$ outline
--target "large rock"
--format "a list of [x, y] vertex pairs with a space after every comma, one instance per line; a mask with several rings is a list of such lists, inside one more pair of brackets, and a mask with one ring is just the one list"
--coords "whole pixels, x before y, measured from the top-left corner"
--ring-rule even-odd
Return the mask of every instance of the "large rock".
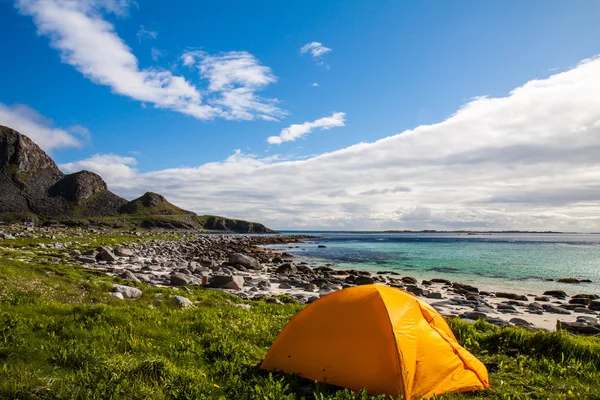
[[247, 268], [252, 269], [261, 269], [259, 262], [255, 258], [239, 253], [234, 253], [229, 256], [229, 264], [234, 265], [239, 264]]
[[561, 299], [563, 299], [567, 297], [567, 295], [564, 291], [558, 290], [551, 290], [549, 291], [543, 292], [544, 296], [549, 296]]
[[297, 273], [298, 272], [298, 268], [293, 264], [289, 263], [286, 263], [281, 265], [277, 268], [276, 273], [284, 275], [293, 275]]
[[176, 286], [183, 286], [192, 284], [194, 280], [191, 276], [183, 274], [184, 273], [174, 273], [170, 275], [170, 281], [171, 285]]
[[188, 298], [181, 296], [175, 295], [177, 296], [173, 296], [172, 298], [176, 306], [183, 308], [188, 308], [193, 306], [193, 304]]
[[98, 256], [97, 254], [96, 259], [109, 262], [113, 261], [117, 261], [117, 256], [108, 248], [106, 247], [102, 247], [98, 249], [99, 251]]
[[142, 291], [136, 288], [131, 287], [123, 285], [114, 284], [112, 285], [113, 289], [113, 292], [120, 293], [121, 293], [123, 297], [128, 298], [137, 298], [142, 296]]
[[356, 276], [354, 280], [355, 284], [358, 285], [366, 285], [373, 284], [376, 282], [375, 281], [372, 277], [364, 276]]
[[120, 257], [134, 257], [135, 255], [133, 251], [129, 249], [127, 249], [123, 247], [118, 247], [114, 250], [114, 254]]
[[209, 281], [210, 286], [217, 288], [225, 289], [242, 290], [244, 283], [244, 278], [240, 276], [226, 275], [216, 275], [211, 277]]
[[592, 300], [588, 307], [590, 309], [588, 310], [596, 311], [600, 311], [600, 300]]

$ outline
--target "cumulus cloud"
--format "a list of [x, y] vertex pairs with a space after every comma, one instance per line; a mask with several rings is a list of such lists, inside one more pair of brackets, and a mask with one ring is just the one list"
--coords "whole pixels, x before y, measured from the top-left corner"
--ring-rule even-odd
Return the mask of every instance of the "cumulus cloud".
[[129, 179], [134, 178], [139, 174], [135, 166], [137, 163], [136, 159], [132, 157], [125, 157], [113, 154], [96, 154], [86, 159], [75, 162], [62, 164], [58, 166], [64, 173], [72, 173], [84, 170], [95, 172], [102, 176], [105, 180], [109, 182], [122, 179]]
[[[183, 77], [174, 75], [171, 71], [159, 68], [140, 68], [138, 60], [127, 45], [117, 34], [113, 25], [103, 18], [103, 12], [124, 14], [130, 2], [123, 0], [17, 0], [16, 5], [21, 14], [32, 16], [40, 35], [49, 36], [51, 46], [59, 50], [63, 61], [73, 66], [85, 76], [96, 83], [108, 86], [114, 92], [161, 108], [173, 110], [203, 120], [218, 117], [233, 119], [252, 119], [256, 117], [264, 119], [274, 119], [283, 113], [275, 104], [275, 100], [262, 101], [253, 92], [276, 79], [270, 73], [268, 82], [257, 85], [256, 81], [250, 86], [245, 86], [236, 81], [237, 86], [217, 93], [215, 99], [211, 102], [211, 88], [207, 99], [203, 99], [202, 91]], [[230, 76], [243, 77], [245, 73], [256, 71], [256, 68], [268, 68], [257, 66], [254, 70], [238, 59], [225, 62], [230, 68], [227, 72]], [[153, 32], [144, 30], [140, 32], [143, 37], [152, 37]], [[256, 60], [247, 53], [243, 53], [246, 61], [252, 59], [256, 65]], [[204, 57], [218, 64], [221, 58]], [[239, 65], [242, 70], [237, 72], [230, 70]], [[186, 65], [189, 57], [183, 59]], [[153, 58], [159, 55], [155, 52]]]
[[300, 49], [300, 53], [303, 54], [310, 53], [314, 59], [319, 58], [328, 53], [332, 51], [333, 50], [322, 45], [322, 43], [318, 42], [311, 42], [306, 44]]
[[20, 132], [26, 135], [40, 146], [44, 150], [50, 152], [55, 149], [73, 147], [82, 147], [86, 142], [90, 140], [90, 134], [87, 128], [77, 125], [67, 128], [59, 128], [53, 127], [53, 122], [39, 114], [36, 110], [24, 105], [16, 105], [8, 106], [0, 103], [0, 124], [7, 126]]
[[319, 84], [315, 82], [310, 86], [315, 87], [319, 87]]
[[290, 141], [294, 141], [307, 135], [316, 129], [326, 130], [335, 127], [345, 126], [345, 113], [341, 112], [334, 112], [331, 116], [318, 119], [311, 122], [308, 121], [301, 124], [294, 124], [282, 130], [278, 136], [272, 136], [267, 139], [269, 144], [279, 144]]
[[600, 59], [585, 60], [574, 68], [545, 79], [530, 81], [501, 98], [478, 97], [472, 100], [443, 122], [422, 126], [370, 143], [360, 143], [340, 150], [301, 160], [264, 159], [238, 151], [222, 162], [208, 163], [194, 168], [177, 168], [141, 173], [122, 178], [116, 174], [106, 181], [122, 195], [131, 199], [148, 190], [160, 192], [176, 204], [200, 213], [219, 214], [261, 221], [274, 228], [387, 229], [458, 229], [462, 228], [600, 231], [600, 96]]

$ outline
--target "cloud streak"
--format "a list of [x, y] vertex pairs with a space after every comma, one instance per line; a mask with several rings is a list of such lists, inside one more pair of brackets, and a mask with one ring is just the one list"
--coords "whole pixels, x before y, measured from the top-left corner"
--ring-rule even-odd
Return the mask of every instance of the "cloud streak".
[[294, 141], [311, 133], [314, 129], [326, 130], [335, 127], [340, 127], [345, 126], [345, 113], [341, 112], [334, 112], [331, 116], [318, 119], [311, 122], [308, 121], [301, 124], [294, 124], [282, 130], [278, 136], [270, 136], [267, 140], [269, 144], [280, 144], [284, 142]]
[[[231, 119], [275, 119], [284, 113], [275, 105], [275, 101], [261, 101], [254, 93], [259, 87], [240, 86], [227, 91], [217, 91], [215, 100], [210, 98], [214, 95], [209, 88], [208, 99], [203, 99], [204, 93], [183, 77], [174, 75], [171, 71], [159, 68], [140, 68], [138, 60], [127, 45], [117, 34], [113, 25], [103, 18], [102, 12], [112, 12], [121, 15], [125, 13], [129, 2], [114, 0], [79, 1], [69, 0], [17, 0], [16, 7], [21, 13], [32, 17], [38, 29], [39, 34], [50, 38], [51, 46], [60, 51], [62, 61], [71, 65], [93, 82], [110, 87], [113, 92], [160, 108], [172, 110], [204, 120], [220, 117]], [[245, 64], [229, 62], [230, 68], [240, 64], [243, 70], [237, 72], [238, 77], [248, 70]], [[141, 38], [154, 37], [154, 32], [141, 30]], [[235, 75], [237, 71], [229, 71], [230, 76]], [[245, 53], [247, 59], [252, 57]], [[275, 82], [274, 78], [268, 82]]]

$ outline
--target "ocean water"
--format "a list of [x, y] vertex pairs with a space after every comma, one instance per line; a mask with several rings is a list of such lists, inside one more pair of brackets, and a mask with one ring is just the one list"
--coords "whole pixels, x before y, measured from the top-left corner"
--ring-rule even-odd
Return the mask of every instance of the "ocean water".
[[[495, 233], [491, 234], [443, 233], [370, 233], [348, 232], [281, 232], [285, 234], [307, 234], [320, 236], [320, 239], [307, 241], [296, 248], [285, 248], [289, 252], [314, 264], [332, 263], [335, 267], [361, 269], [372, 271], [393, 271], [422, 279], [439, 278], [491, 287], [539, 290], [561, 289], [571, 293], [600, 293], [600, 234], [513, 234]], [[555, 279], [562, 278], [590, 279], [593, 283], [569, 284], [546, 281], [547, 278]], [[324, 244], [327, 248], [317, 248]]]

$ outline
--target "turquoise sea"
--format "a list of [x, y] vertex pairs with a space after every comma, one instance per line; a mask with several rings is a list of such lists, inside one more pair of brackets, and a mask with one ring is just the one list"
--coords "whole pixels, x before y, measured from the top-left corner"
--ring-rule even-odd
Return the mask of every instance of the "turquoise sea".
[[[551, 234], [507, 233], [478, 234], [456, 233], [379, 233], [357, 232], [281, 232], [285, 234], [306, 234], [320, 236], [320, 239], [307, 241], [296, 247], [285, 250], [312, 263], [330, 263], [339, 268], [350, 268], [374, 271], [394, 271], [424, 279], [437, 277], [465, 283], [479, 284], [488, 287], [540, 290], [559, 289], [571, 292], [600, 294], [600, 234]], [[593, 283], [565, 284], [546, 280], [564, 278], [590, 279]], [[321, 249], [318, 245], [327, 246]]]

